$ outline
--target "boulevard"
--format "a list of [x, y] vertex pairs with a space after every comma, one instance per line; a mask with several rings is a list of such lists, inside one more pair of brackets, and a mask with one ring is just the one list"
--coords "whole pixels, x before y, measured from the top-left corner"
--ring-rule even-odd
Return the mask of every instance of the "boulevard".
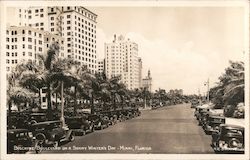
[[122, 122], [118, 123], [103, 130], [99, 130], [84, 136], [76, 136], [74, 141], [61, 146], [59, 147], [65, 148], [65, 150], [59, 149], [61, 150], [45, 151], [41, 153], [149, 153], [190, 154], [200, 154], [204, 153], [208, 154], [214, 152], [210, 146], [211, 140], [211, 136], [205, 134], [201, 127], [199, 126], [197, 121], [193, 115], [193, 110], [190, 106], [190, 104], [181, 104], [179, 105], [167, 106], [154, 110], [143, 110], [141, 116]]

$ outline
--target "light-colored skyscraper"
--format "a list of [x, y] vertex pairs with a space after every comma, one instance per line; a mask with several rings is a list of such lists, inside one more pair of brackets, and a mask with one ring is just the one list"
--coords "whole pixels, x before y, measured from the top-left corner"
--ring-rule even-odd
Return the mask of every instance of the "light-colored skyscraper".
[[96, 40], [96, 33], [97, 15], [94, 13], [83, 7], [77, 6], [51, 7], [38, 7], [18, 8], [18, 26], [29, 26], [41, 30], [47, 31], [51, 33], [62, 37], [65, 39], [65, 43], [63, 45], [65, 52], [65, 57], [73, 58], [77, 61], [81, 62], [81, 64], [87, 65], [89, 70], [94, 74], [97, 70], [97, 63]]
[[12, 26], [14, 27], [8, 27], [6, 33], [6, 68], [7, 74], [15, 70], [15, 66], [19, 63], [19, 64], [26, 61], [32, 61], [36, 62], [37, 60], [37, 55], [46, 53], [52, 43], [57, 43], [61, 46], [59, 50], [59, 57], [64, 57], [64, 51], [62, 45], [63, 43], [64, 45], [64, 40], [62, 37], [49, 33], [49, 32], [36, 29], [27, 26], [25, 27], [18, 27]]
[[114, 34], [114, 39], [112, 43], [105, 43], [105, 64], [106, 74], [108, 78], [110, 78], [114, 76], [121, 76], [121, 81], [129, 88], [127, 89], [132, 89], [139, 88], [140, 82], [139, 77], [140, 79], [139, 72], [139, 65], [138, 48], [138, 44], [127, 39], [123, 36], [122, 35], [117, 38]]

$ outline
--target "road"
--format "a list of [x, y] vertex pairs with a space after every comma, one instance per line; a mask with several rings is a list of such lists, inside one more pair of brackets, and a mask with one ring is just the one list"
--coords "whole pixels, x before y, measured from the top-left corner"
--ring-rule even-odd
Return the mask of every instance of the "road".
[[177, 154], [182, 153], [191, 154], [214, 153], [210, 146], [211, 140], [211, 136], [205, 134], [197, 122], [193, 115], [193, 111], [188, 104], [181, 104], [183, 105], [169, 106], [154, 110], [146, 110], [142, 111], [142, 115], [139, 117], [119, 123], [103, 130], [96, 131], [93, 133], [88, 134], [84, 136], [77, 136], [74, 141], [61, 146], [60, 150], [54, 151], [47, 151], [42, 153], [118, 153], [152, 153]]

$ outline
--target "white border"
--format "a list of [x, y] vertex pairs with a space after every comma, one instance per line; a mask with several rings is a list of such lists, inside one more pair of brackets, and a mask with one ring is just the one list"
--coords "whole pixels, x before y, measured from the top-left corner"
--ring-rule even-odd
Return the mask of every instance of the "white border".
[[[207, 159], [232, 160], [240, 159], [241, 160], [245, 160], [249, 159], [249, 96], [249, 30], [249, 2], [246, 0], [236, 0], [230, 1], [226, 0], [218, 1], [195, 1], [190, 1], [1, 1], [1, 43], [1, 76], [1, 84], [0, 82], [1, 90], [1, 130], [1, 144], [0, 142], [1, 150], [1, 159], [17, 159], [15, 160], [24, 159], [127, 159], [178, 159], [193, 159], [191, 160], [198, 159], [203, 160]], [[245, 98], [246, 112], [245, 122], [246, 126], [245, 133], [245, 155], [238, 155], [226, 154], [222, 155], [210, 154], [84, 154], [57, 154], [21, 155], [7, 155], [6, 151], [6, 100], [5, 61], [5, 47], [6, 19], [5, 15], [6, 11], [6, 7], [29, 6], [52, 6], [50, 5], [71, 6], [79, 5], [84, 6], [92, 6], [113, 7], [122, 6], [126, 7], [130, 6], [137, 7], [143, 6], [168, 7], [215, 7], [244, 7], [245, 13], [245, 47]]]

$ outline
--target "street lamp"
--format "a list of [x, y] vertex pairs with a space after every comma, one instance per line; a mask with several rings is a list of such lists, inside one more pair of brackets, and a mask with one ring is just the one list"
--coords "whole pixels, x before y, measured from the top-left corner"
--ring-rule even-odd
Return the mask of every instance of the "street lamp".
[[209, 104], [209, 77], [208, 79], [204, 84], [204, 86], [207, 86], [207, 101]]

